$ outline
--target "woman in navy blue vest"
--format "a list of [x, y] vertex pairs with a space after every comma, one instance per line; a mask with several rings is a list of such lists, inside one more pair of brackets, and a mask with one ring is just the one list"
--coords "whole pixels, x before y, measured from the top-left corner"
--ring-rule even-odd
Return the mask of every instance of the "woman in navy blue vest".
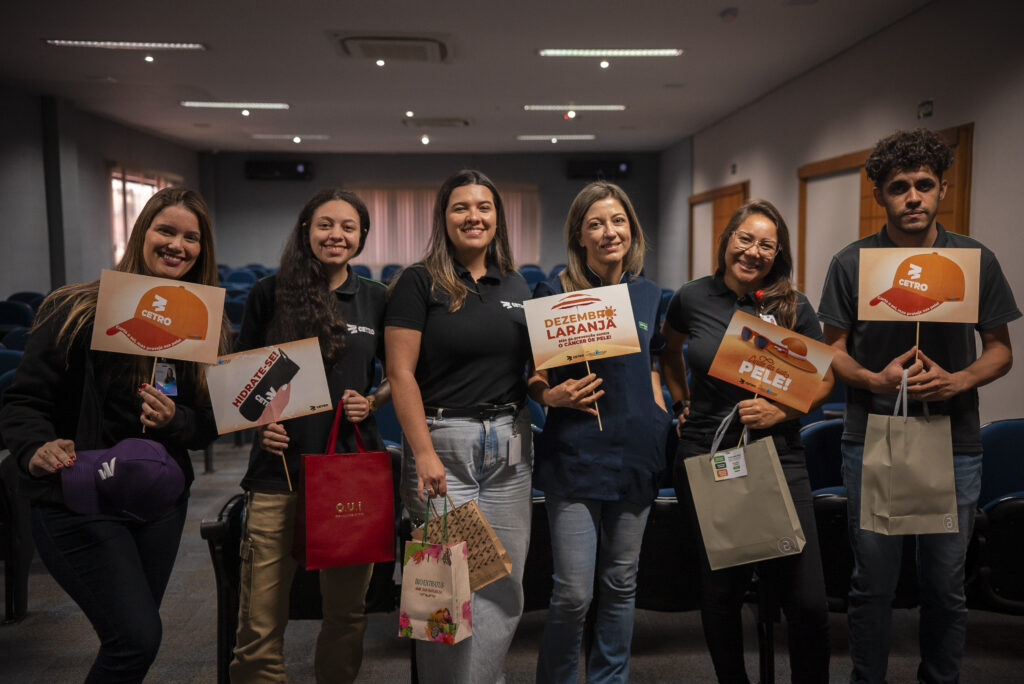
[[[548, 408], [544, 431], [536, 440], [535, 486], [545, 492], [554, 563], [554, 585], [538, 663], [538, 682], [576, 682], [583, 623], [592, 599], [596, 575], [599, 593], [593, 642], [586, 667], [588, 681], [627, 681], [640, 547], [650, 506], [656, 496], [658, 476], [664, 467], [664, 443], [670, 419], [664, 407], [659, 376], [650, 356], [657, 346], [660, 287], [642, 276], [646, 239], [628, 196], [616, 185], [601, 181], [587, 185], [575, 198], [566, 221], [567, 267], [557, 276], [537, 285], [535, 298], [579, 290], [622, 284], [627, 286], [642, 352], [590, 361], [590, 372], [582, 362], [533, 373], [529, 381], [530, 396]], [[598, 410], [604, 429], [598, 428]]]

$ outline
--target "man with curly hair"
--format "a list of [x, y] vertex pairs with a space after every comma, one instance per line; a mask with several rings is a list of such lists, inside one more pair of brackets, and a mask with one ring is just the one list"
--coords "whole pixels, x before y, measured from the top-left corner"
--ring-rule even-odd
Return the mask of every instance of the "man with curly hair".
[[[957, 533], [919, 535], [915, 537], [920, 591], [919, 682], [958, 682], [964, 645], [967, 611], [964, 590], [964, 565], [981, 484], [981, 443], [977, 388], [1007, 374], [1013, 362], [1007, 323], [1021, 316], [995, 255], [976, 240], [946, 231], [935, 218], [948, 184], [942, 177], [953, 161], [953, 151], [936, 133], [922, 129], [896, 133], [878, 142], [864, 168], [874, 184], [874, 199], [886, 212], [886, 223], [879, 232], [853, 243], [836, 254], [829, 268], [818, 313], [826, 341], [836, 349], [832, 370], [847, 386], [842, 448], [844, 483], [847, 489], [849, 533], [855, 561], [848, 609], [853, 682], [884, 683], [890, 642], [891, 605], [900, 572], [904, 537], [860, 530], [861, 471], [867, 413], [892, 414], [903, 371], [907, 371], [912, 414], [921, 413], [925, 401], [932, 415], [950, 416], [959, 526]], [[921, 322], [919, 348], [915, 346], [915, 326], [906, 323], [857, 320], [859, 250], [885, 247], [934, 248], [977, 248], [981, 250], [980, 301], [977, 324]], [[976, 354], [975, 330], [982, 340], [981, 355]]]

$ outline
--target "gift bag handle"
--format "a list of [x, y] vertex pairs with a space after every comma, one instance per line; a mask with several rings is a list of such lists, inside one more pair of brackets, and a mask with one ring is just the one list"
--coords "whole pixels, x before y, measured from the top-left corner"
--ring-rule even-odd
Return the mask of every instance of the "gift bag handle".
[[[733, 406], [732, 410], [723, 420], [718, 427], [714, 436], [710, 452], [712, 458], [717, 451], [733, 419], [738, 413], [738, 404]], [[750, 442], [746, 426], [744, 426], [741, 437], [743, 445], [746, 445]]]
[[[893, 416], [897, 417], [901, 415], [901, 408], [904, 421], [906, 423], [908, 419], [908, 373], [907, 369], [903, 369], [899, 393], [898, 394], [894, 405]], [[927, 400], [922, 402], [926, 420], [930, 418]]]
[[[448, 507], [448, 503], [451, 501], [447, 494], [444, 503], [444, 511], [441, 517], [442, 523], [442, 540], [444, 544], [450, 543], [447, 523]], [[426, 508], [424, 525], [423, 538], [424, 543], [429, 543], [428, 529], [429, 525], [430, 513], [433, 506], [432, 501], [429, 501]], [[438, 512], [434, 511], [436, 517]], [[453, 509], [454, 511], [454, 504], [452, 504]]]
[[[338, 432], [340, 428], [342, 412], [343, 412], [343, 400], [339, 400], [332, 425], [325, 451], [326, 454], [334, 454], [336, 445]], [[357, 423], [351, 423], [354, 431], [358, 454], [367, 452]]]

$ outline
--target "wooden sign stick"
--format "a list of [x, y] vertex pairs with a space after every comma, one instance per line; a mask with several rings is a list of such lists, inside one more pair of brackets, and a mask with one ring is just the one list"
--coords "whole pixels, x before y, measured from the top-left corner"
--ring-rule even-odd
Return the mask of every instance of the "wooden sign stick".
[[919, 343], [920, 325], [920, 321], [916, 321], [915, 340], [915, 363], [918, 359], [919, 355]]
[[[601, 419], [598, 405], [595, 399], [594, 406], [595, 410], [597, 413], [597, 418], [599, 427], [599, 431], [603, 431], [603, 428]], [[591, 372], [588, 359], [585, 363], [587, 374], [589, 375]]]
[[[156, 366], [157, 364], [157, 357], [153, 357], [153, 364], [150, 377], [149, 384], [152, 388], [154, 386]], [[146, 434], [146, 427], [147, 426], [143, 425], [142, 430], [142, 434]]]

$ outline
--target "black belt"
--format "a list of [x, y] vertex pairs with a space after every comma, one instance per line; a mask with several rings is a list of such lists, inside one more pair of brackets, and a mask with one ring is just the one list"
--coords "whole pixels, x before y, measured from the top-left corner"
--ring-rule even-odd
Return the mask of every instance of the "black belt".
[[492, 419], [500, 416], [516, 414], [521, 408], [521, 404], [512, 403], [497, 405], [484, 405], [466, 408], [446, 408], [425, 406], [424, 411], [427, 418], [441, 419], [446, 418], [470, 418], [478, 420]]

